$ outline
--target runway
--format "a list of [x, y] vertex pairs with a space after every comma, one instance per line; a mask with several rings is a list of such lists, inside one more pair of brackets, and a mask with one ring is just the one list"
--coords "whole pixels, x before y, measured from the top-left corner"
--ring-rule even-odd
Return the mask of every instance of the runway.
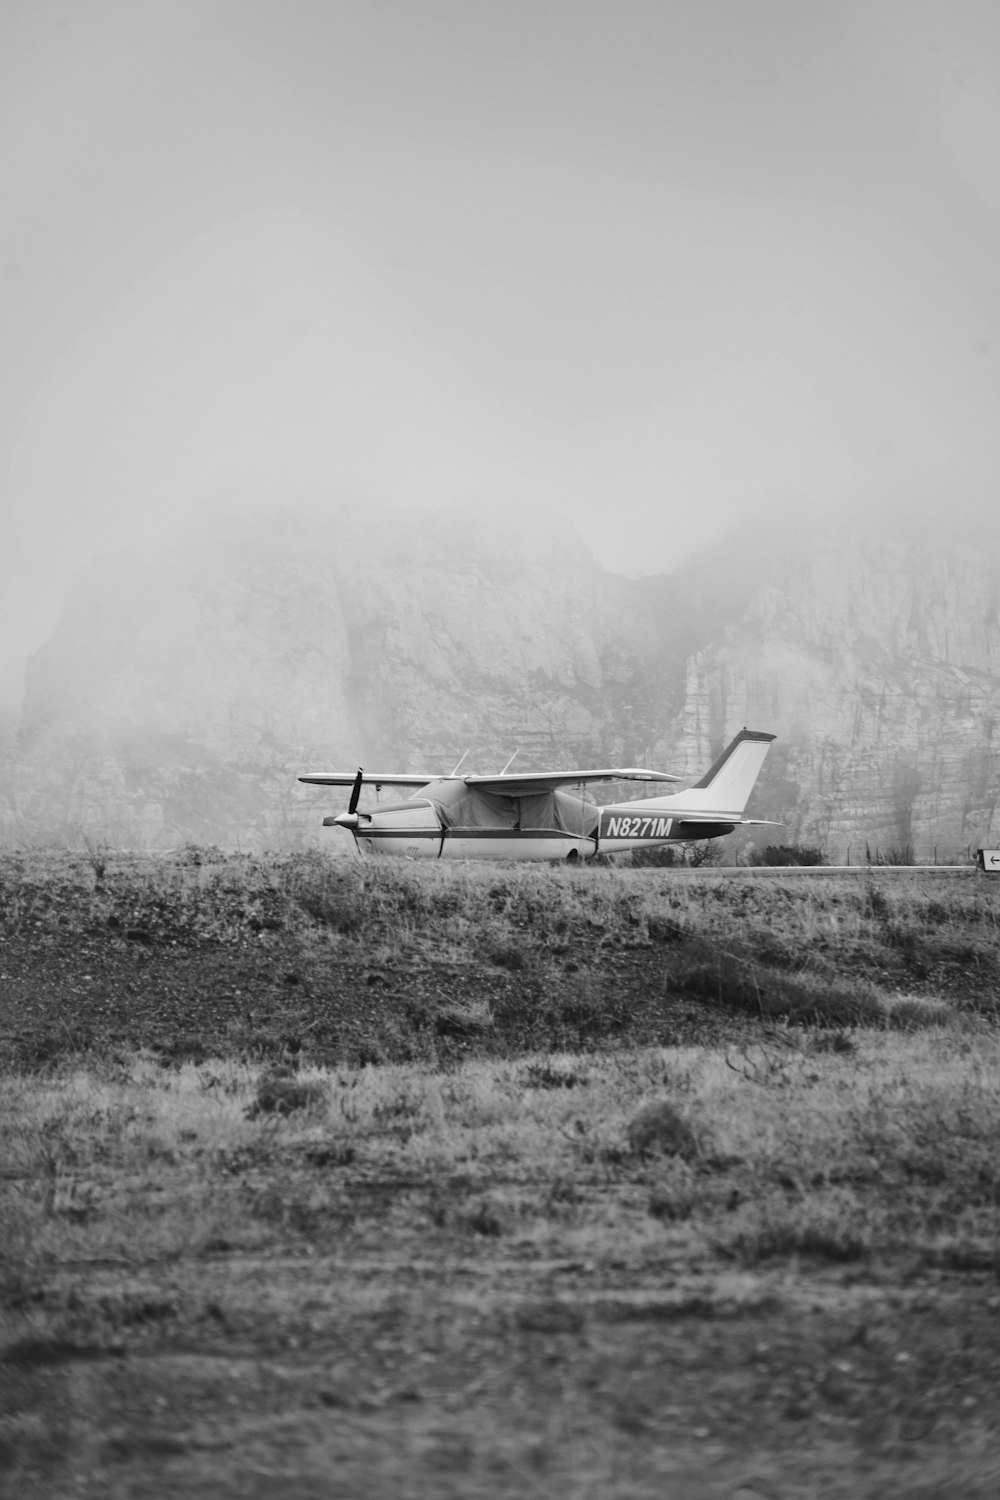
[[814, 877], [910, 875], [934, 875], [942, 877], [969, 876], [989, 876], [976, 865], [920, 865], [756, 866], [685, 866], [659, 867], [682, 877], [727, 878], [772, 878], [809, 876]]

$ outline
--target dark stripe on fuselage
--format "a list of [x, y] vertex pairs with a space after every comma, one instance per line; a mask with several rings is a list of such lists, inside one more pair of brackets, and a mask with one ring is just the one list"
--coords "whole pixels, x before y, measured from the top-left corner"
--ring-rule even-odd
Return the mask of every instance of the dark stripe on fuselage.
[[549, 829], [497, 829], [461, 828], [455, 827], [447, 830], [445, 836], [466, 839], [516, 839], [535, 840], [556, 839], [560, 840], [586, 838], [588, 835]]
[[406, 839], [410, 840], [423, 839], [438, 841], [442, 838], [442, 831], [438, 829], [389, 829], [359, 828], [356, 832], [357, 837], [373, 839]]
[[506, 839], [540, 840], [551, 839], [563, 840], [593, 838], [589, 835], [570, 833], [558, 830], [480, 829], [453, 828], [445, 830], [430, 830], [359, 828], [356, 835], [361, 838], [398, 839], [429, 839], [454, 838], [487, 840]]

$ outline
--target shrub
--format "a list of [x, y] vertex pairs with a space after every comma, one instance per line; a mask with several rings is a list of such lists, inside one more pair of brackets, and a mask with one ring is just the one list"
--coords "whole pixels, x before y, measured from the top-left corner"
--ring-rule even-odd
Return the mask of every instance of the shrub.
[[840, 1029], [818, 1032], [812, 1039], [811, 1046], [814, 1053], [852, 1054], [857, 1051], [857, 1045], [850, 1032]]
[[687, 862], [683, 856], [683, 846], [676, 844], [668, 844], [657, 847], [636, 850], [632, 853], [631, 860], [633, 867], [644, 868], [669, 868], [685, 865]]
[[566, 1067], [555, 1067], [547, 1062], [529, 1064], [523, 1073], [521, 1081], [524, 1087], [542, 1089], [571, 1088], [588, 1082], [587, 1076]]
[[787, 973], [753, 961], [747, 955], [736, 952], [710, 949], [707, 943], [698, 945], [687, 961], [671, 972], [672, 988], [714, 1000], [729, 1009], [748, 1012], [772, 1019], [781, 1017], [804, 1023], [816, 1023], [833, 1027], [885, 1024], [885, 1010], [876, 987], [866, 980], [847, 980], [809, 972]]
[[686, 935], [686, 929], [683, 923], [671, 917], [666, 917], [654, 913], [647, 918], [647, 930], [649, 937], [652, 941], [667, 944], [683, 941]]
[[781, 1199], [765, 1200], [751, 1205], [731, 1231], [721, 1233], [713, 1240], [713, 1248], [740, 1261], [743, 1265], [754, 1265], [764, 1261], [799, 1256], [835, 1263], [847, 1263], [866, 1258], [870, 1253], [878, 1231], [863, 1209], [845, 1193], [834, 1193], [801, 1202], [788, 1202]]
[[457, 1003], [442, 1006], [434, 1016], [434, 1028], [439, 1036], [464, 1038], [478, 1036], [491, 1031], [495, 1028], [495, 1017], [489, 1002], [485, 1000], [472, 1000], [463, 1004]]
[[789, 845], [769, 845], [761, 852], [753, 849], [749, 862], [753, 866], [772, 867], [817, 866], [825, 864], [825, 856], [820, 848], [796, 844]]
[[493, 941], [487, 946], [485, 955], [491, 963], [498, 967], [514, 972], [525, 970], [528, 966], [528, 958], [523, 947], [518, 943], [506, 941]]
[[679, 1156], [689, 1161], [699, 1154], [698, 1140], [692, 1128], [669, 1100], [660, 1100], [647, 1105], [636, 1114], [627, 1127], [627, 1139], [630, 1152], [635, 1156], [660, 1155]]
[[258, 1083], [255, 1101], [247, 1110], [247, 1117], [252, 1119], [264, 1114], [286, 1115], [325, 1102], [326, 1096], [325, 1090], [321, 1084], [304, 1082], [283, 1069], [275, 1069], [262, 1075]]
[[912, 845], [894, 846], [882, 851], [877, 845], [874, 853], [866, 842], [865, 851], [865, 860], [867, 864], [879, 866], [911, 866], [915, 863]]
[[945, 1001], [919, 996], [901, 995], [889, 1001], [887, 1018], [890, 1026], [900, 1030], [918, 1030], [949, 1025], [954, 1019], [954, 1011]]
[[725, 862], [720, 840], [707, 839], [695, 842], [669, 844], [647, 849], [640, 849], [633, 852], [631, 858], [634, 867], [651, 868], [671, 867], [708, 868], [720, 866]]

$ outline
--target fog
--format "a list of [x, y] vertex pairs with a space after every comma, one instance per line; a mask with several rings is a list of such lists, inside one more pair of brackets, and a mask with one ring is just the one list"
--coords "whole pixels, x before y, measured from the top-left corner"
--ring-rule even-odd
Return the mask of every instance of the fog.
[[1000, 13], [994, 4], [671, 0], [397, 0], [145, 0], [8, 0], [0, 13], [0, 164], [3, 300], [0, 340], [0, 707], [17, 699], [23, 659], [50, 631], [67, 578], [96, 551], [148, 543], [215, 505], [383, 500], [406, 508], [459, 504], [522, 515], [542, 506], [569, 519], [608, 569], [665, 571], [754, 508], [792, 500], [805, 511], [920, 496], [932, 505], [996, 493], [1000, 461]]

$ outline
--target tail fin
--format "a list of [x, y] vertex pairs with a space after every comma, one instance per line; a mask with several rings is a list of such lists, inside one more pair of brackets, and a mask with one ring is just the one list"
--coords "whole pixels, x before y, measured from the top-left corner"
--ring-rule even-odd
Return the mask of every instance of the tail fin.
[[737, 821], [741, 817], [775, 735], [743, 728], [734, 738], [703, 777], [691, 787], [670, 797], [671, 810], [679, 811], [690, 810], [708, 814], [732, 815]]

